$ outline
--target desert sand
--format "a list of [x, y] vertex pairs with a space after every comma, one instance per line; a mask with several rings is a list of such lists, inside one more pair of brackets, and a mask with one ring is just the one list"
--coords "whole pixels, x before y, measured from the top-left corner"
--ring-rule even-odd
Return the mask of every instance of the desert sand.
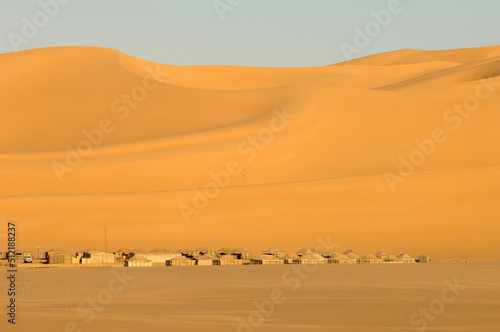
[[[500, 270], [498, 264], [473, 263], [463, 264], [432, 263], [428, 264], [335, 265], [219, 266], [128, 268], [50, 268], [40, 269], [20, 268], [18, 274], [18, 314], [16, 327], [11, 326], [13, 331], [197, 331], [329, 331], [350, 332], [354, 331], [401, 332], [419, 331], [426, 323], [427, 331], [498, 331], [500, 327]], [[0, 282], [2, 289], [7, 285], [3, 277]], [[3, 318], [0, 324], [3, 328], [7, 323]]]
[[[494, 257], [498, 255], [500, 204], [500, 155], [498, 151], [500, 116], [500, 46], [442, 51], [400, 50], [328, 66], [301, 68], [262, 68], [227, 66], [172, 66], [148, 62], [111, 49], [91, 47], [55, 47], [0, 54], [0, 89], [2, 93], [0, 119], [0, 208], [2, 220], [15, 220], [18, 230], [18, 249], [30, 250], [102, 248], [102, 228], [106, 222], [114, 250], [119, 247], [171, 248], [209, 246], [215, 249], [226, 246], [258, 251], [274, 246], [286, 250], [322, 245], [319, 238], [342, 248], [354, 248], [362, 252], [406, 252], [415, 258], [420, 254], [447, 257]], [[356, 317], [343, 312], [343, 318], [363, 320], [362, 312]], [[223, 303], [220, 324], [224, 324], [223, 308], [232, 306]]]

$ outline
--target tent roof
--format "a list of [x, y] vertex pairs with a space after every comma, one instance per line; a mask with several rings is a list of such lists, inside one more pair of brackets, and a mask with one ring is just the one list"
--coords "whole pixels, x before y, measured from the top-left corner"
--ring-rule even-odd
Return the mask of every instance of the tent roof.
[[86, 248], [88, 249], [83, 249], [79, 251], [78, 252], [78, 253], [82, 253], [87, 252], [98, 251], [94, 249], [90, 249]]
[[219, 259], [222, 260], [236, 260], [237, 258], [231, 255], [224, 255]]
[[134, 257], [128, 259], [127, 261], [148, 261], [144, 256], [138, 255], [137, 255], [133, 256]]
[[280, 253], [284, 252], [283, 250], [276, 248], [271, 248], [265, 251], [262, 252], [266, 253]]
[[316, 260], [325, 260], [325, 258], [318, 254], [314, 253], [313, 254], [309, 254], [303, 255], [300, 257], [301, 259]]
[[114, 252], [129, 253], [133, 251], [127, 248], [121, 248], [117, 250]]
[[212, 248], [206, 247], [200, 247], [194, 250], [197, 252], [212, 252], [215, 250], [210, 249]]
[[151, 251], [152, 252], [170, 252], [172, 251], [168, 249], [163, 247], [159, 247], [161, 248], [157, 248]]
[[297, 251], [297, 255], [309, 255], [313, 253], [315, 253], [309, 249], [304, 249], [300, 250], [298, 253]]
[[327, 259], [325, 258], [321, 255], [317, 253], [313, 253], [312, 256], [316, 259], [323, 260]]
[[48, 252], [46, 252], [50, 255], [63, 255], [61, 254], [68, 255], [72, 255], [72, 254], [66, 251], [62, 250], [52, 250]]
[[352, 252], [346, 255], [348, 256], [348, 257], [352, 259], [359, 259], [359, 256], [356, 254]]
[[193, 260], [191, 259], [186, 257], [181, 255], [182, 256], [177, 256], [171, 259], [172, 260], [174, 260], [178, 261], [178, 260], [182, 261]]
[[378, 260], [379, 258], [373, 254], [368, 254], [364, 256], [363, 259], [371, 259]]
[[338, 253], [333, 256], [330, 258], [337, 260], [350, 260], [350, 257], [347, 256], [343, 254]]
[[262, 254], [257, 257], [254, 259], [261, 260], [279, 260], [278, 258], [272, 255], [266, 254]]
[[391, 254], [392, 255], [388, 255], [385, 259], [386, 260], [392, 260], [397, 261], [398, 259], [397, 257]]
[[284, 258], [285, 259], [297, 259], [301, 258], [296, 254], [292, 253], [287, 254]]
[[402, 253], [398, 256], [397, 257], [397, 258], [403, 260], [403, 259], [406, 260], [412, 260], [414, 259], [410, 256], [404, 253]]
[[205, 254], [203, 255], [198, 257], [197, 259], [200, 260], [217, 260], [219, 259], [209, 254]]

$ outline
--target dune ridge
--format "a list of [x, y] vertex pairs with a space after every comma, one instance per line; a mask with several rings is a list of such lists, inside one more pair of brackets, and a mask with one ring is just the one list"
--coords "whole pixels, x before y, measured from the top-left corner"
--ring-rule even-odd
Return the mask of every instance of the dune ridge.
[[[19, 222], [21, 247], [64, 247], [71, 250], [89, 246], [106, 222], [118, 247], [197, 247], [201, 245], [245, 247], [256, 251], [274, 246], [289, 250], [317, 245], [317, 238], [329, 236], [338, 244], [368, 252], [384, 251], [445, 256], [494, 257], [499, 234], [500, 156], [494, 149], [500, 138], [500, 107], [500, 47], [436, 51], [400, 50], [328, 66], [297, 68], [274, 68], [227, 66], [169, 66], [131, 57], [113, 49], [90, 47], [53, 47], [0, 55], [0, 88], [3, 94], [0, 116], [0, 210], [4, 219]], [[407, 178], [398, 169], [438, 128], [447, 139], [437, 144]], [[213, 184], [217, 193], [196, 206], [197, 195]], [[388, 172], [400, 178], [392, 188], [387, 178]], [[469, 111], [471, 97], [478, 99], [478, 105]], [[463, 103], [462, 111], [453, 107]]]

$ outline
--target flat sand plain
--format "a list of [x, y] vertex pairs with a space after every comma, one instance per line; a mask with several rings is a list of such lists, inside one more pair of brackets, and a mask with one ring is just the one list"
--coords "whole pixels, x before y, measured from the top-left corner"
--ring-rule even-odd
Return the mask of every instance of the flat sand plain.
[[[8, 326], [7, 331], [213, 331], [334, 331], [348, 332], [359, 331], [419, 331], [425, 321], [428, 325], [426, 331], [500, 331], [500, 263], [428, 263], [430, 264], [330, 265], [235, 266], [124, 268], [20, 268], [18, 274], [18, 317], [16, 327]], [[427, 310], [430, 318], [426, 319], [419, 312], [420, 308]], [[0, 324], [2, 332], [7, 324], [4, 316]], [[6, 278], [1, 278], [0, 287], [5, 290]], [[2, 305], [7, 302], [6, 295], [2, 294]], [[450, 288], [446, 281], [459, 285]], [[276, 299], [272, 309], [269, 304], [272, 299]], [[251, 316], [254, 320], [250, 323], [246, 320]], [[124, 282], [117, 276], [126, 276]]]

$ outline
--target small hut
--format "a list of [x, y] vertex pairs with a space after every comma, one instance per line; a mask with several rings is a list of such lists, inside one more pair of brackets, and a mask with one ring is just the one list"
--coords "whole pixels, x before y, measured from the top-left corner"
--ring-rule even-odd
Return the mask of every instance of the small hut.
[[401, 263], [401, 261], [395, 256], [391, 254], [387, 256], [383, 261], [385, 263]]
[[315, 253], [311, 254], [303, 255], [300, 257], [300, 264], [325, 264], [327, 263], [327, 259], [320, 255]]
[[220, 258], [220, 265], [241, 265], [243, 264], [243, 260], [239, 259], [232, 255], [225, 255]]
[[153, 253], [157, 253], [172, 252], [171, 250], [164, 247], [158, 247], [160, 248], [156, 248], [151, 251]]
[[420, 255], [418, 258], [418, 262], [421, 263], [427, 263], [431, 261], [430, 257], [425, 255]]
[[239, 259], [244, 260], [248, 260], [252, 259], [253, 255], [252, 252], [246, 250], [242, 248], [236, 248], [230, 253], [234, 256]]
[[72, 262], [72, 254], [68, 252], [60, 250], [56, 251], [53, 250], [46, 252], [45, 257], [46, 255], [47, 263], [50, 264], [71, 264]]
[[143, 257], [139, 256], [135, 256], [131, 258], [126, 260], [124, 264], [125, 267], [150, 267], [152, 266], [152, 262]]
[[372, 254], [368, 254], [363, 256], [357, 261], [360, 263], [364, 263], [375, 264], [384, 262], [382, 260], [376, 256]]
[[323, 257], [328, 258], [330, 258], [337, 254], [338, 252], [334, 250], [330, 249], [329, 251], [323, 254]]
[[115, 258], [114, 254], [100, 251], [87, 251], [89, 252], [84, 252], [80, 262], [83, 264], [111, 264], [115, 262]]
[[350, 252], [350, 253], [345, 256], [348, 256], [351, 260], [355, 260], [357, 264], [358, 263], [359, 263], [360, 258], [356, 253], [352, 252]]
[[150, 252], [148, 253], [137, 253], [132, 257], [138, 257], [136, 256], [142, 257], [154, 263], [162, 263], [168, 260], [178, 256], [181, 256], [181, 254], [176, 252]]
[[191, 252], [189, 256], [193, 257], [194, 258], [198, 258], [196, 257], [206, 254], [210, 254], [208, 255], [214, 256], [216, 255], [216, 251], [211, 249], [207, 247], [199, 247]]
[[281, 250], [277, 248], [271, 248], [269, 249], [261, 252], [261, 254], [266, 255], [272, 255], [279, 259], [283, 259], [286, 255], [287, 257], [287, 252]]
[[317, 248], [310, 248], [308, 249], [314, 253], [318, 254], [322, 256], [325, 252]]
[[309, 255], [311, 255], [315, 253], [309, 249], [305, 248], [306, 249], [301, 249], [300, 251], [296, 253], [298, 256]]
[[285, 264], [300, 264], [300, 257], [297, 255], [293, 253], [286, 255], [283, 259]]
[[203, 266], [220, 265], [220, 259], [209, 254], [205, 254], [200, 256], [196, 259], [196, 265]]
[[356, 259], [352, 259], [345, 255], [338, 253], [334, 255], [331, 258], [327, 259], [327, 262], [331, 264], [356, 264], [357, 260]]
[[250, 264], [255, 265], [260, 265], [279, 264], [284, 264], [284, 260], [283, 259], [279, 259], [276, 257], [272, 255], [266, 255], [262, 254], [250, 260]]
[[384, 260], [388, 255], [384, 252], [382, 251], [380, 251], [374, 254], [374, 255], [380, 259]]
[[194, 260], [181, 255], [182, 256], [177, 256], [171, 259], [167, 260], [166, 261], [166, 266], [194, 266], [196, 263], [196, 261]]
[[223, 247], [216, 251], [216, 255], [217, 257], [221, 257], [225, 255], [230, 255], [232, 252], [232, 248], [228, 247]]
[[125, 260], [131, 257], [132, 257], [131, 254], [133, 251], [127, 248], [120, 248], [114, 252], [115, 258], [117, 260]]
[[403, 263], [415, 263], [415, 259], [406, 254], [402, 252], [401, 253], [397, 258]]

